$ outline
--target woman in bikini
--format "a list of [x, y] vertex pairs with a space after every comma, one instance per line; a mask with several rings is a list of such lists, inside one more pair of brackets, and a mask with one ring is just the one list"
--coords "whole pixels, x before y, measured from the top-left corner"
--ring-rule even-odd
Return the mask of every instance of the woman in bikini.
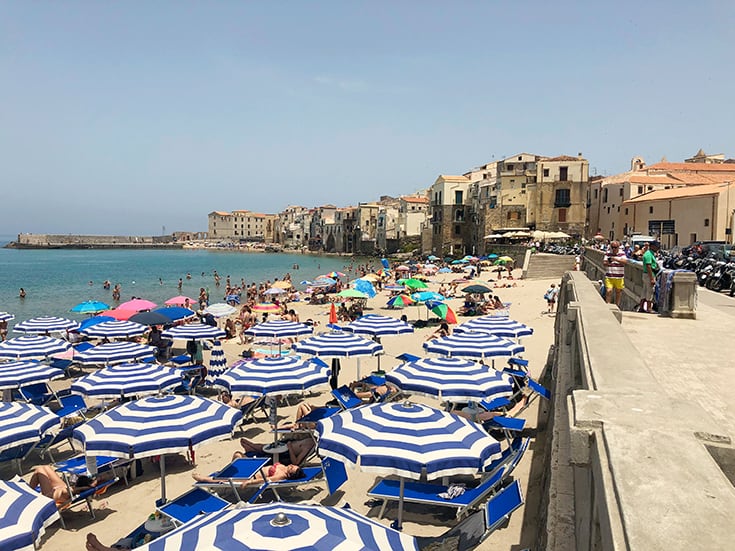
[[[284, 465], [280, 463], [261, 468], [261, 474], [266, 482], [278, 482], [286, 480], [292, 480], [304, 477], [304, 472], [299, 466], [294, 464], [288, 465]], [[227, 483], [227, 480], [220, 480], [210, 477], [202, 476], [197, 473], [193, 473], [192, 476], [196, 482], [217, 483]], [[262, 484], [261, 479], [254, 477], [246, 481], [241, 482], [242, 487], [252, 484]]]

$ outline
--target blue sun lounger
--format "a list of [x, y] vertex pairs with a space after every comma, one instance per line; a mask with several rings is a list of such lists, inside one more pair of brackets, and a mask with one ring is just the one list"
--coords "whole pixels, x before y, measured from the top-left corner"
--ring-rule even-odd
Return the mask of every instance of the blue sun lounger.
[[[425, 505], [455, 508], [458, 518], [477, 507], [489, 496], [496, 492], [502, 483], [504, 476], [504, 469], [498, 469], [489, 477], [474, 488], [466, 489], [464, 493], [452, 499], [446, 499], [437, 495], [448, 491], [449, 486], [437, 484], [408, 481], [404, 481], [403, 501], [407, 503], [415, 503]], [[370, 490], [367, 495], [371, 498], [384, 500], [377, 518], [383, 518], [388, 501], [400, 501], [400, 480], [390, 479], [383, 479]]]
[[229, 506], [229, 502], [216, 495], [211, 493], [204, 489], [195, 487], [182, 495], [162, 506], [158, 507], [158, 511], [172, 519], [174, 523], [178, 525], [183, 524], [195, 518], [201, 514], [211, 513], [219, 511]]
[[215, 479], [215, 482], [198, 482], [194, 484], [195, 487], [214, 488], [220, 487], [224, 484], [228, 484], [234, 493], [238, 501], [242, 501], [237, 488], [242, 483], [250, 480], [260, 473], [262, 478], [261, 470], [270, 460], [270, 458], [252, 457], [236, 459], [219, 471], [210, 474], [211, 478]]
[[304, 474], [303, 478], [287, 480], [276, 482], [265, 482], [247, 502], [254, 504], [263, 494], [266, 490], [271, 490], [278, 501], [282, 501], [279, 490], [301, 486], [322, 480], [326, 481], [330, 496], [347, 480], [347, 475], [344, 464], [337, 460], [329, 458], [324, 458], [319, 467], [307, 467], [303, 468]]

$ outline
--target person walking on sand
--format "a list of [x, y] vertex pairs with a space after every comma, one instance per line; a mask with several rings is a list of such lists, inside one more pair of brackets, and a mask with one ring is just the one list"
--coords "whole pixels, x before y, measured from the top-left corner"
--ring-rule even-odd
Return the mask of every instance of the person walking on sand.
[[553, 313], [556, 302], [557, 295], [559, 290], [556, 284], [552, 283], [549, 288], [546, 292], [544, 296], [547, 302], [547, 313]]

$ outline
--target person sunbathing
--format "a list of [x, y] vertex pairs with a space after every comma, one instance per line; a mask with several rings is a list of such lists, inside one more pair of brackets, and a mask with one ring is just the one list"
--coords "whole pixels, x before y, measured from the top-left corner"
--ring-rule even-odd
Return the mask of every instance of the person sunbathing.
[[[286, 465], [279, 463], [264, 467], [260, 471], [263, 479], [267, 482], [280, 482], [286, 480], [295, 480], [304, 477], [304, 471], [297, 464]], [[214, 478], [193, 473], [192, 477], [195, 481], [212, 484], [229, 483], [227, 480]], [[262, 484], [262, 478], [254, 477], [240, 483], [241, 487], [254, 484]]]
[[[288, 461], [290, 465], [300, 465], [311, 452], [314, 448], [315, 444], [313, 439], [309, 437], [299, 440], [290, 440], [286, 443], [288, 450]], [[247, 453], [264, 456], [269, 454], [264, 449], [266, 445], [254, 443], [244, 438], [240, 438], [240, 443], [244, 450], [244, 453], [238, 451], [233, 454], [233, 459], [246, 457]]]
[[514, 417], [523, 410], [528, 402], [528, 396], [524, 394], [518, 402], [509, 410], [505, 412], [497, 410], [489, 411], [482, 409], [472, 408], [468, 407], [460, 409], [453, 409], [450, 413], [467, 418], [474, 422], [481, 424], [498, 416]]
[[[58, 504], [63, 504], [71, 499], [67, 485], [58, 473], [50, 465], [40, 465], [35, 468], [28, 485], [32, 488], [40, 487], [41, 494], [54, 500]], [[79, 476], [76, 481], [75, 485], [71, 488], [76, 495], [88, 489], [95, 487], [98, 481], [87, 476]]]
[[223, 390], [218, 397], [221, 402], [234, 408], [240, 408], [245, 405], [255, 400], [256, 399], [245, 395], [237, 399], [233, 398], [233, 397], [229, 391]]

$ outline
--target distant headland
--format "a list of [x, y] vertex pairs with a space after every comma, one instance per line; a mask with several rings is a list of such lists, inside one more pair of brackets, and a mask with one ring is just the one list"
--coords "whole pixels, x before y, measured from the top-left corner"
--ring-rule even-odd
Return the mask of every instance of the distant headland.
[[79, 249], [102, 248], [127, 248], [136, 249], [157, 248], [178, 249], [183, 248], [184, 244], [171, 235], [153, 236], [108, 236], [94, 235], [56, 234], [33, 234], [25, 233], [17, 235], [17, 240], [8, 243], [4, 248], [29, 249]]

